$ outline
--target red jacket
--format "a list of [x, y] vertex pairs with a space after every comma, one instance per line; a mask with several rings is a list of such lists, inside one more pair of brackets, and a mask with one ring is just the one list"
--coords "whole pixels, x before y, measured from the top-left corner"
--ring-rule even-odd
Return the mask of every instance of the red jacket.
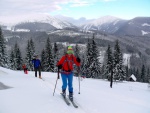
[[24, 70], [26, 67], [25, 63], [22, 67]]
[[62, 70], [66, 71], [70, 71], [68, 70], [72, 71], [73, 69], [73, 64], [77, 64], [75, 65], [80, 66], [80, 63], [76, 61], [76, 57], [73, 55], [67, 55], [69, 54], [62, 56], [62, 57], [58, 63], [56, 64], [58, 65], [62, 65]]

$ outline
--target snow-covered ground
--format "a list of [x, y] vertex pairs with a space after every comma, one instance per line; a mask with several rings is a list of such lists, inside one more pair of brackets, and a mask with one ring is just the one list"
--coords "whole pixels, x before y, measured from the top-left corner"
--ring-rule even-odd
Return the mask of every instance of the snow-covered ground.
[[84, 79], [80, 82], [81, 86], [80, 94], [78, 94], [79, 90], [79, 85], [78, 78], [74, 77], [74, 99], [76, 103], [77, 103], [79, 107], [75, 108], [71, 105], [67, 106], [63, 100], [60, 95], [62, 82], [61, 79], [58, 80], [56, 90], [54, 96], [53, 95], [54, 88], [56, 83], [57, 73], [42, 72], [42, 76], [45, 81], [34, 77], [34, 72], [29, 72], [28, 74], [24, 74], [23, 71], [14, 71], [10, 70], [0, 67], [0, 80], [1, 84], [11, 87], [6, 89], [1, 88], [0, 93], [0, 113], [150, 113], [150, 89], [148, 88], [148, 84], [144, 83], [132, 82], [128, 82], [114, 83], [112, 88], [109, 87], [110, 82], [106, 81], [97, 79]]

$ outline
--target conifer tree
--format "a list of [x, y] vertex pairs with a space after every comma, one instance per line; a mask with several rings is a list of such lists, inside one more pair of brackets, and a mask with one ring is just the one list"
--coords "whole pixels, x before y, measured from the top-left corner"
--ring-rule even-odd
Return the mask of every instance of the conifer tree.
[[42, 70], [45, 71], [47, 70], [46, 63], [46, 56], [45, 49], [43, 49], [41, 55], [41, 60]]
[[6, 47], [4, 39], [1, 28], [0, 26], [0, 66], [4, 67], [8, 67], [8, 61], [7, 63], [8, 58], [6, 52]]
[[34, 53], [35, 53], [35, 49], [34, 44], [32, 40], [33, 39], [28, 40], [26, 50], [26, 59], [25, 57], [26, 63], [28, 70], [32, 70], [33, 66], [31, 61], [32, 61]]
[[135, 76], [136, 76], [138, 82], [139, 80], [140, 82], [140, 78], [139, 69], [137, 68]]
[[31, 37], [30, 41], [31, 51], [31, 52], [32, 57], [35, 53], [35, 46], [33, 41]]
[[110, 46], [109, 44], [106, 52], [106, 62], [104, 75], [108, 76], [105, 78], [109, 78], [107, 79], [110, 80], [111, 74], [111, 73], [113, 70], [113, 60], [112, 51]]
[[117, 39], [114, 49], [114, 72], [113, 70], [114, 74], [114, 79], [117, 80], [123, 80], [125, 75], [125, 71], [124, 71], [123, 67], [122, 63], [123, 65], [123, 57], [120, 49], [119, 42]]
[[75, 51], [74, 52], [76, 57], [80, 57], [79, 47], [78, 44], [76, 44], [75, 49]]
[[82, 55], [82, 62], [80, 67], [82, 68], [80, 68], [81, 70], [80, 69], [81, 75], [86, 76], [86, 73], [83, 71], [87, 70], [85, 68], [85, 62], [86, 60], [84, 55]]
[[50, 41], [49, 37], [47, 40], [45, 52], [46, 52], [46, 67], [47, 67], [49, 71], [54, 72], [54, 60], [52, 50], [52, 46], [50, 42]]
[[92, 51], [90, 41], [88, 38], [88, 42], [86, 46], [86, 56], [84, 66], [83, 67], [85, 68], [82, 68], [83, 72], [86, 76], [88, 78], [92, 77], [91, 76], [91, 73], [89, 67], [92, 62], [91, 60], [92, 58]]
[[[75, 56], [81, 59], [79, 48], [78, 44], [75, 45], [74, 54]], [[76, 74], [78, 74], [78, 69], [76, 65], [74, 68], [76, 70]], [[80, 63], [82, 64], [84, 62]], [[81, 68], [80, 68], [81, 70], [83, 69]], [[82, 61], [84, 60], [80, 60]], [[82, 67], [83, 66], [81, 66], [81, 67]], [[80, 72], [81, 72], [81, 71], [80, 70]]]
[[147, 71], [147, 77], [146, 82], [149, 82], [150, 78], [150, 68], [148, 68]]
[[31, 49], [30, 42], [29, 39], [27, 43], [26, 54], [26, 59], [25, 57], [26, 62], [25, 63], [28, 69], [28, 70], [32, 70], [32, 66], [31, 59], [32, 61]]
[[59, 53], [57, 43], [54, 43], [54, 50], [53, 48], [54, 52], [54, 72], [57, 72], [58, 70], [57, 65], [56, 67], [58, 60], [58, 55]]
[[9, 62], [9, 68], [15, 70], [15, 57], [14, 52], [15, 51], [11, 50], [10, 56], [9, 59], [10, 57]]
[[100, 77], [101, 64], [99, 60], [100, 55], [97, 45], [95, 41], [95, 39], [94, 35], [93, 35], [91, 47], [92, 51], [91, 63], [89, 67], [92, 77], [93, 78], [100, 78], [101, 76]]
[[142, 65], [141, 73], [141, 77], [140, 81], [143, 82], [145, 82], [146, 71], [145, 66], [146, 65]]
[[23, 60], [22, 59], [21, 52], [17, 43], [16, 42], [14, 49], [15, 63], [15, 69], [20, 70], [22, 69], [22, 64]]
[[128, 64], [125, 68], [126, 72], [126, 81], [129, 77], [129, 71]]

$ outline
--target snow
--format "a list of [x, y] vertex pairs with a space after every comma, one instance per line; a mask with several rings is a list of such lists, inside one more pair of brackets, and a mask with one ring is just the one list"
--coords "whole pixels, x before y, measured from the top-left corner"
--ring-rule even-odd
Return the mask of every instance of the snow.
[[133, 22], [129, 22], [128, 24], [135, 24]]
[[106, 16], [102, 17], [98, 19], [93, 22], [95, 26], [101, 25], [107, 23], [116, 22], [114, 21], [118, 20], [118, 18], [111, 16]]
[[114, 25], [116, 25], [119, 21], [120, 20], [116, 20], [113, 24]]
[[142, 26], [150, 26], [150, 24], [146, 23], [142, 24]]
[[11, 21], [13, 22], [13, 24], [21, 23], [24, 22], [22, 23], [31, 22], [37, 22], [44, 23], [48, 23], [57, 28], [58, 29], [62, 29], [66, 27], [72, 27], [70, 28], [74, 27], [73, 28], [75, 27], [70, 24], [70, 23], [63, 21], [61, 21], [61, 20], [49, 15], [50, 14], [30, 14], [32, 15], [28, 14], [30, 15], [22, 15], [21, 18], [18, 19], [17, 17], [17, 21], [15, 20]]
[[23, 71], [14, 71], [0, 67], [0, 82], [7, 86], [10, 86], [11, 88], [3, 90], [0, 90], [0, 113], [150, 113], [150, 89], [148, 89], [148, 85], [146, 83], [130, 82], [126, 82], [114, 83], [112, 88], [109, 87], [109, 82], [104, 80], [96, 79], [88, 79], [86, 78], [79, 82], [81, 86], [80, 94], [78, 94], [79, 89], [79, 85], [78, 78], [74, 77], [74, 83], [73, 81], [74, 89], [74, 101], [78, 104], [79, 108], [75, 108], [71, 105], [67, 106], [60, 96], [62, 81], [61, 83], [61, 79], [58, 80], [56, 90], [54, 96], [53, 95], [54, 88], [56, 83], [57, 73], [42, 72], [42, 76], [45, 81], [34, 77], [34, 72], [29, 72], [28, 74], [24, 74]]
[[123, 64], [127, 66], [128, 66], [129, 69], [130, 67], [130, 60], [131, 54], [125, 53], [123, 55]]
[[18, 32], [30, 32], [30, 30], [28, 29], [18, 29], [14, 31]]
[[[97, 30], [97, 28], [94, 27], [98, 27], [99, 30], [100, 29], [99, 26], [106, 24], [112, 23], [113, 25], [117, 24], [117, 23], [120, 19], [116, 17], [110, 16], [103, 16], [105, 17], [101, 17], [97, 19], [83, 25], [83, 29], [86, 31], [90, 30], [88, 29]], [[109, 28], [110, 27], [106, 28], [109, 29]]]
[[142, 30], [141, 29], [142, 35], [145, 35], [150, 33], [150, 32], [146, 32]]
[[137, 80], [135, 76], [133, 74], [130, 76], [135, 82]]

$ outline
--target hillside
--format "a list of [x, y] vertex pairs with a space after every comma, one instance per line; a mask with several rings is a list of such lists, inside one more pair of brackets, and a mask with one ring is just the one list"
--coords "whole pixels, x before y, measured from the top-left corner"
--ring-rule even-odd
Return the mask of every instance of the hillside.
[[114, 83], [112, 88], [109, 87], [109, 82], [104, 80], [96, 79], [89, 79], [85, 78], [80, 81], [81, 85], [81, 91], [80, 89], [81, 94], [78, 94], [79, 88], [78, 82], [78, 78], [74, 77], [74, 101], [78, 104], [79, 108], [75, 109], [72, 105], [68, 106], [65, 104], [60, 95], [61, 89], [61, 78], [59, 81], [58, 79], [55, 95], [53, 96], [54, 87], [56, 82], [57, 73], [42, 72], [42, 76], [44, 80], [39, 79], [34, 77], [34, 72], [30, 72], [27, 75], [22, 72], [24, 71], [14, 71], [0, 67], [0, 84], [6, 85], [11, 88], [6, 89], [0, 88], [0, 113], [150, 113], [150, 99], [149, 97], [150, 93], [150, 89], [148, 89], [147, 84], [143, 83], [133, 82], [125, 82]]
[[150, 37], [150, 17], [138, 17], [134, 18], [124, 23], [124, 25], [121, 25], [123, 26], [114, 33], [118, 35], [122, 35], [137, 36], [145, 36]]
[[[27, 41], [31, 39], [31, 37], [35, 45], [35, 50], [37, 54], [41, 55], [41, 51], [44, 49], [46, 42], [47, 38], [49, 37], [52, 44], [56, 42], [57, 43], [59, 43], [59, 50], [62, 51], [65, 46], [61, 46], [64, 44], [62, 43], [75, 44], [73, 45], [78, 44], [83, 45], [79, 47], [81, 48], [87, 44], [88, 40], [88, 38], [92, 38], [94, 32], [95, 36], [95, 39], [99, 48], [100, 52], [104, 53], [109, 43], [113, 49], [116, 40], [119, 40], [120, 46], [123, 54], [130, 54], [131, 57], [130, 62], [131, 67], [140, 69], [143, 64], [148, 68], [150, 67], [150, 32], [150, 17], [137, 17], [130, 20], [124, 20], [116, 17], [110, 16], [106, 16], [96, 19], [89, 20], [84, 18], [79, 19], [75, 19], [63, 16], [58, 16], [54, 17], [44, 15], [46, 16], [41, 16], [37, 18], [26, 18], [26, 21], [21, 22], [17, 24], [11, 28], [6, 26], [2, 26], [3, 31], [3, 35], [6, 40], [6, 47], [8, 54], [9, 55], [12, 49], [17, 42], [22, 53], [22, 57], [25, 58], [26, 53]], [[81, 57], [86, 54], [83, 53], [87, 50], [84, 47], [82, 50]], [[81, 23], [85, 25], [81, 27]], [[80, 25], [74, 24], [76, 23], [80, 24]], [[103, 58], [103, 55], [100, 57]]]

